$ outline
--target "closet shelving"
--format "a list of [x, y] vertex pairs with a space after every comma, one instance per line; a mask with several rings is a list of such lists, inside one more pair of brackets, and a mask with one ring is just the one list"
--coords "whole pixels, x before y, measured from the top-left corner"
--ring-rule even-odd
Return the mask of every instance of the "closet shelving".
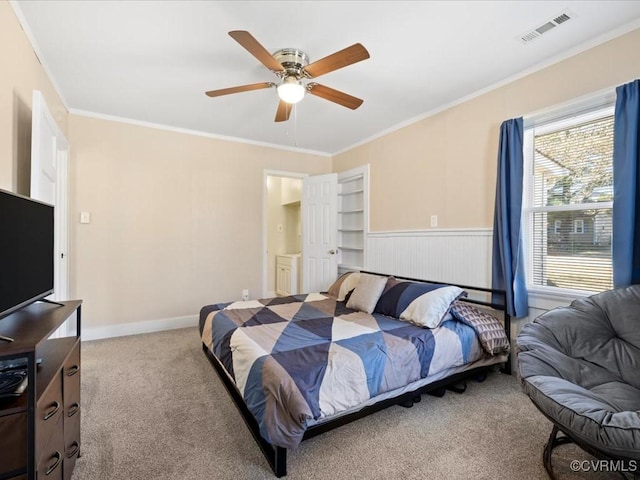
[[366, 239], [368, 227], [368, 166], [344, 172], [338, 175], [338, 247], [339, 251], [338, 266], [341, 273], [348, 270], [361, 270], [365, 268]]

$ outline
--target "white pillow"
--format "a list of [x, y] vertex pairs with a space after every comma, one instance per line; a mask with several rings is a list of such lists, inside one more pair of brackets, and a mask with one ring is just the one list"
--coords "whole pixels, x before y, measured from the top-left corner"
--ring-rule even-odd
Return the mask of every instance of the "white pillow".
[[400, 315], [400, 319], [409, 321], [419, 326], [430, 328], [434, 328], [438, 327], [450, 309], [452, 302], [465, 293], [461, 288], [454, 286], [446, 286], [429, 291], [419, 296], [412, 301]]
[[349, 308], [368, 313], [372, 313], [384, 289], [387, 282], [387, 277], [378, 276], [366, 274], [360, 274], [358, 283], [353, 292], [346, 305]]

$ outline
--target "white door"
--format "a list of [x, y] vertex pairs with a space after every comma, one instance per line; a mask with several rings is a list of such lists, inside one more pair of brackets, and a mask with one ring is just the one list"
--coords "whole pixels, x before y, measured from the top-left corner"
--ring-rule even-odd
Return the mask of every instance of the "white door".
[[31, 175], [30, 196], [35, 199], [55, 205], [55, 232], [54, 251], [56, 260], [54, 264], [54, 293], [51, 298], [55, 300], [68, 300], [67, 228], [67, 170], [69, 146], [66, 139], [58, 127], [46, 104], [41, 92], [34, 90], [33, 94], [32, 111]]
[[301, 205], [302, 229], [302, 268], [303, 282], [302, 291], [306, 293], [325, 291], [337, 277], [337, 173], [304, 178]]

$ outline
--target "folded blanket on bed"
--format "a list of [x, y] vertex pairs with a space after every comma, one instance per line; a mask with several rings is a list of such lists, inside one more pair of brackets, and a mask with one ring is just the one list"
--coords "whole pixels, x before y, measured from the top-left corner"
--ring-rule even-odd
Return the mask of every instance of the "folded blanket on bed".
[[359, 405], [376, 395], [399, 388], [433, 374], [474, 361], [484, 355], [474, 332], [471, 328], [455, 320], [444, 321], [439, 328], [426, 329], [379, 314], [369, 314], [349, 309], [334, 297], [318, 293], [206, 306], [200, 312], [200, 329], [203, 342], [217, 357], [234, 380], [249, 409], [257, 420], [263, 437], [272, 444], [288, 448], [297, 446], [302, 439], [309, 419], [319, 420]]

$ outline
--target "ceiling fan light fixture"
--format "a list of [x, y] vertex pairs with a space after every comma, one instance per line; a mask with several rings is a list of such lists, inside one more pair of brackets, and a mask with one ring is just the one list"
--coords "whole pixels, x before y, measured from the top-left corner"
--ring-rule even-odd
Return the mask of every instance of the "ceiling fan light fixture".
[[306, 90], [301, 81], [298, 80], [294, 77], [286, 77], [282, 82], [277, 88], [277, 92], [280, 99], [284, 102], [289, 104], [293, 104], [297, 103], [303, 99]]

